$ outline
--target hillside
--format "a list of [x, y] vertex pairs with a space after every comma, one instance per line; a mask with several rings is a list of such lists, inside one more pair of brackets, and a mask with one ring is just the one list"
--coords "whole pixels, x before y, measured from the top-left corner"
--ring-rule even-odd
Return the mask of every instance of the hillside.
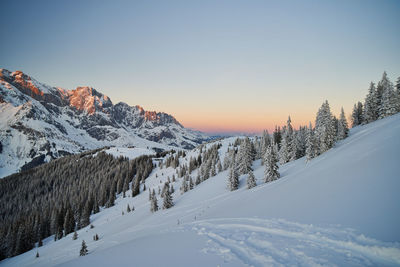
[[20, 71], [11, 72], [5, 69], [0, 69], [0, 148], [0, 178], [11, 174], [63, 156], [106, 146], [136, 146], [142, 148], [153, 148], [157, 151], [175, 148], [191, 149], [209, 138], [204, 134], [185, 128], [172, 116], [163, 112], [147, 111], [139, 106], [130, 106], [122, 102], [113, 104], [110, 98], [91, 87], [79, 87], [73, 90], [68, 90], [43, 84], [26, 74]]
[[[400, 266], [400, 212], [399, 179], [400, 167], [398, 163], [400, 156], [400, 113], [369, 124], [353, 128], [348, 138], [336, 144], [334, 148], [306, 163], [304, 157], [280, 167], [281, 179], [267, 184], [263, 183], [264, 168], [259, 160], [252, 163], [258, 186], [250, 190], [246, 189], [246, 175], [241, 176], [239, 190], [231, 192], [226, 189], [227, 171], [223, 171], [203, 182], [184, 194], [180, 193], [181, 178], [172, 184], [175, 189], [173, 196], [175, 206], [167, 210], [160, 210], [152, 214], [150, 210], [147, 190], [134, 198], [119, 196], [116, 205], [90, 217], [94, 228], [87, 227], [78, 231], [78, 240], [72, 240], [72, 234], [55, 242], [51, 237], [44, 241], [44, 246], [39, 248], [40, 257], [35, 259], [35, 249], [16, 257], [4, 260], [0, 266], [118, 266], [124, 265], [155, 266], [244, 266], [326, 265], [367, 266]], [[157, 167], [145, 181], [147, 188], [155, 189], [175, 173], [174, 169]], [[218, 141], [222, 145], [218, 151], [221, 159], [234, 138]], [[86, 241], [90, 255], [78, 257], [82, 239]], [[196, 149], [187, 153], [186, 157], [179, 159], [182, 163], [197, 155], [200, 151]], [[133, 212], [126, 213], [127, 204], [136, 208]], [[92, 236], [97, 233], [100, 241], [93, 241]], [[163, 200], [157, 195], [160, 207]], [[108, 153], [119, 154], [115, 149]]]

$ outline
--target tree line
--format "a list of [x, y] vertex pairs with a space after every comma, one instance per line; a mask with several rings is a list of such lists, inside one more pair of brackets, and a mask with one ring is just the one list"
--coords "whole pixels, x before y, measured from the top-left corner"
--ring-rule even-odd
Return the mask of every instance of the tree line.
[[113, 206], [117, 194], [125, 194], [131, 188], [133, 197], [140, 193], [140, 185], [148, 176], [153, 168], [152, 156], [142, 156], [132, 160], [122, 157], [117, 158], [104, 152], [93, 151], [75, 155], [64, 157], [25, 172], [14, 174], [0, 180], [0, 259], [15, 256], [30, 250], [36, 245], [41, 246], [44, 238], [54, 235], [55, 241], [67, 235], [90, 224], [90, 215], [99, 212], [101, 208], [107, 208]]

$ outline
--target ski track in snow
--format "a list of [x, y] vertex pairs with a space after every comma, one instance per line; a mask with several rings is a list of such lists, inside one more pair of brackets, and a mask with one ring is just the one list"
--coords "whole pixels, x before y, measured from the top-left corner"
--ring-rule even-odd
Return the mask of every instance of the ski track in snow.
[[208, 237], [209, 241], [203, 252], [216, 254], [228, 261], [234, 257], [238, 258], [243, 264], [250, 266], [341, 266], [344, 262], [348, 266], [374, 266], [378, 265], [393, 266], [400, 265], [400, 245], [396, 243], [386, 243], [368, 238], [362, 235], [357, 235], [350, 229], [323, 228], [280, 220], [276, 220], [249, 218], [226, 218], [201, 221], [191, 224], [186, 227]]

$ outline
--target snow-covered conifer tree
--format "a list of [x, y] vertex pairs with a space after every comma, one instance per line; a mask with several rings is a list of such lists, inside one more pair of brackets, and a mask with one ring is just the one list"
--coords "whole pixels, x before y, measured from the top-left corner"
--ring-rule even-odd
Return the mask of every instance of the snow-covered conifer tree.
[[[290, 146], [288, 133], [285, 127], [284, 127], [281, 141], [280, 145], [279, 156], [279, 162], [282, 164], [289, 162], [290, 158], [289, 151], [289, 146]], [[264, 163], [265, 165], [265, 161], [264, 159]]]
[[217, 165], [218, 173], [222, 171], [223, 169], [220, 159], [218, 159]]
[[396, 84], [396, 88], [397, 102], [396, 100], [397, 104], [397, 112], [400, 112], [400, 77], [398, 77]]
[[318, 150], [316, 151], [317, 155], [323, 153], [331, 148], [334, 144], [336, 135], [333, 117], [331, 112], [328, 101], [325, 101], [322, 105], [317, 114], [315, 126], [315, 139], [317, 146]]
[[[391, 109], [387, 106], [391, 106], [389, 98], [391, 94], [391, 92], [390, 92], [393, 87], [393, 85], [389, 79], [387, 75], [386, 71], [382, 74], [382, 78], [378, 83], [377, 88], [378, 108], [378, 118], [383, 118], [387, 116], [386, 113], [388, 112], [387, 109]], [[383, 95], [386, 94], [386, 96]], [[385, 100], [383, 99], [386, 98]]]
[[189, 180], [189, 190], [192, 190], [194, 187], [194, 185], [192, 177], [190, 177]]
[[253, 157], [252, 154], [250, 141], [248, 137], [246, 137], [241, 143], [240, 147], [236, 161], [238, 165], [238, 170], [239, 174], [245, 174], [249, 172], [251, 170]]
[[172, 195], [170, 194], [169, 190], [166, 190], [164, 194], [163, 205], [163, 209], [167, 209], [171, 208], [174, 204], [173, 203]]
[[359, 119], [358, 109], [356, 104], [354, 104], [353, 109], [351, 120], [352, 120], [352, 127], [354, 127], [360, 125], [361, 123], [360, 124], [358, 117]]
[[[271, 144], [271, 139], [267, 130], [264, 130], [261, 138], [260, 147], [261, 145], [260, 152], [260, 158], [263, 158], [263, 155], [265, 155], [267, 149]], [[262, 164], [264, 163], [262, 159]]]
[[368, 93], [365, 100], [364, 109], [364, 123], [369, 123], [375, 121], [378, 117], [378, 105], [377, 101], [375, 84], [371, 81]]
[[211, 166], [211, 175], [212, 177], [216, 175], [216, 171], [215, 166], [213, 163]]
[[264, 178], [265, 182], [268, 182], [273, 181], [279, 178], [280, 178], [280, 174], [278, 170], [279, 168], [277, 164], [278, 160], [277, 160], [275, 152], [272, 146], [270, 146], [267, 150], [265, 155], [264, 156], [265, 167]]
[[78, 237], [78, 235], [75, 229], [72, 239], [72, 240], [76, 240]]
[[313, 158], [314, 158], [316, 154], [315, 149], [316, 151], [316, 146], [315, 142], [314, 135], [312, 127], [311, 122], [309, 124], [309, 128], [307, 129], [306, 146], [306, 160], [309, 161]]
[[293, 132], [290, 144], [289, 151], [289, 160], [292, 161], [296, 160], [298, 157], [297, 158], [299, 147], [299, 145], [296, 132]]
[[82, 240], [82, 243], [80, 252], [80, 256], [84, 256], [88, 254], [88, 251], [87, 246], [84, 240]]
[[249, 171], [249, 172], [247, 180], [247, 188], [250, 189], [256, 186], [255, 176], [254, 175], [252, 171]]
[[340, 118], [338, 122], [338, 130], [337, 139], [340, 140], [341, 140], [347, 137], [349, 129], [348, 130], [348, 125], [343, 108], [342, 106], [341, 111]]
[[352, 115], [352, 127], [354, 127], [358, 125], [363, 124], [364, 120], [363, 114], [364, 116], [363, 106], [361, 102], [358, 102], [358, 103], [354, 105]]
[[152, 198], [151, 199], [151, 203], [150, 208], [151, 212], [156, 212], [158, 209], [158, 203], [156, 195], [153, 194]]
[[397, 96], [394, 90], [393, 84], [392, 83], [387, 76], [384, 76], [385, 79], [381, 81], [382, 89], [382, 94], [381, 105], [379, 111], [379, 118], [382, 118], [393, 115], [397, 113]]
[[185, 176], [182, 180], [181, 189], [180, 187], [181, 191], [181, 195], [182, 194], [186, 192], [189, 190], [188, 180], [188, 176]]
[[235, 160], [233, 158], [233, 162], [231, 167], [230, 168], [228, 178], [228, 189], [231, 191], [237, 190], [239, 185], [239, 176], [238, 174]]

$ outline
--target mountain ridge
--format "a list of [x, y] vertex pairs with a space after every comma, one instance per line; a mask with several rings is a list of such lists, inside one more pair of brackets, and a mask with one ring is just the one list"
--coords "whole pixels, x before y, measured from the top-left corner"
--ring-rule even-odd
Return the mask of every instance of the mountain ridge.
[[190, 149], [209, 139], [205, 134], [185, 128], [174, 116], [163, 112], [148, 111], [138, 105], [132, 107], [123, 102], [113, 103], [109, 97], [92, 87], [84, 86], [71, 90], [50, 86], [40, 82], [21, 71], [11, 71], [4, 69], [0, 69], [0, 123], [1, 127], [0, 136], [3, 151], [0, 155], [0, 177], [16, 172], [22, 167], [40, 156], [38, 162], [45, 162], [63, 155], [75, 153], [104, 146], [137, 146], [154, 148], [158, 150], [162, 150], [175, 148]]

